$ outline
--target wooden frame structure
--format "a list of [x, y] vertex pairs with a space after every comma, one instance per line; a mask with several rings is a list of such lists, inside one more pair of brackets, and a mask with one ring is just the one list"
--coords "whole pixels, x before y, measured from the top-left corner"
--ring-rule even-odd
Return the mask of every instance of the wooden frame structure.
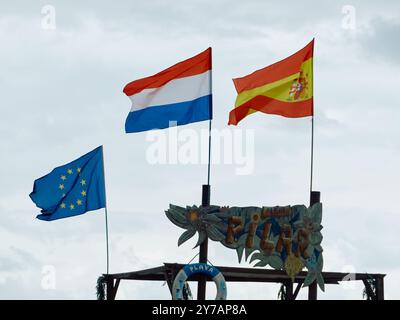
[[[238, 267], [216, 266], [221, 271], [225, 278], [226, 282], [253, 282], [280, 283], [284, 285], [286, 289], [285, 300], [295, 300], [301, 288], [307, 273], [302, 271], [295, 278], [293, 283], [287, 275], [286, 271], [256, 268], [242, 268]], [[171, 292], [174, 279], [177, 274], [184, 265], [176, 263], [164, 263], [164, 265], [158, 267], [131, 272], [114, 274], [105, 274], [107, 300], [114, 300], [121, 280], [166, 281]], [[384, 300], [384, 280], [385, 274], [377, 274], [357, 273], [353, 275], [352, 279], [348, 279], [348, 273], [332, 272], [322, 272], [326, 284], [338, 284], [342, 281], [355, 280], [362, 281], [369, 297], [374, 300]], [[314, 282], [308, 289], [308, 300], [317, 300], [317, 288]], [[195, 275], [187, 281], [200, 281], [200, 275]], [[207, 279], [207, 281], [212, 281], [212, 279]]]

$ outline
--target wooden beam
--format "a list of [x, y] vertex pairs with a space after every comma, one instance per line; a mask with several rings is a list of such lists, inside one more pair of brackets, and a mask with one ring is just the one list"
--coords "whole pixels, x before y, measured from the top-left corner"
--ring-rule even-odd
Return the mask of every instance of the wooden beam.
[[129, 279], [135, 280], [139, 277], [146, 278], [147, 275], [150, 278], [154, 278], [154, 280], [161, 280], [163, 279], [165, 266], [160, 266], [158, 267], [141, 270], [130, 272], [112, 274], [106, 275], [115, 279], [120, 278], [118, 279], [122, 279], [131, 280]]
[[[233, 278], [229, 281], [253, 281], [254, 278], [259, 279], [259, 281], [263, 281], [281, 283], [289, 279], [285, 271], [277, 270], [254, 268], [244, 268], [220, 266], [215, 266], [223, 273], [226, 278]], [[111, 274], [106, 276], [115, 279], [138, 280], [145, 280], [164, 281], [165, 277], [164, 273], [165, 269], [174, 266], [176, 270], [180, 270], [185, 265], [181, 264], [165, 263], [166, 265], [155, 268], [124, 273], [116, 274]], [[336, 284], [341, 281], [347, 275], [346, 273], [332, 272], [321, 272], [327, 284]], [[385, 276], [384, 274], [377, 274], [357, 273], [354, 280], [360, 280], [380, 277], [381, 278]], [[295, 283], [303, 282], [307, 274], [306, 272], [302, 271], [295, 278]]]
[[[256, 268], [229, 267], [223, 266], [216, 266], [223, 274], [226, 281], [237, 282], [260, 282], [283, 283], [290, 280], [285, 271], [279, 270]], [[157, 281], [165, 281], [165, 269], [174, 269], [177, 273], [185, 264], [171, 263], [165, 263], [164, 266], [161, 266], [154, 268], [124, 273], [105, 275], [107, 279], [142, 280]], [[348, 273], [332, 272], [322, 272], [326, 284], [337, 284], [343, 280]], [[360, 280], [374, 278], [379, 278], [383, 280], [384, 274], [377, 274], [357, 273], [354, 280]], [[295, 283], [303, 283], [307, 273], [302, 270], [295, 278]], [[198, 281], [199, 279], [198, 275], [194, 275], [188, 281]], [[212, 281], [211, 279], [207, 279], [207, 281]]]

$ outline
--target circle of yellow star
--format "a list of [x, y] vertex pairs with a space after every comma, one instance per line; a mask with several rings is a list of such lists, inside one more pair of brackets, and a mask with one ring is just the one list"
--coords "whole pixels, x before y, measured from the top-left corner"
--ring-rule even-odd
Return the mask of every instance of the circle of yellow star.
[[70, 206], [70, 210], [73, 210], [75, 208], [74, 204], [71, 203]]
[[60, 190], [63, 190], [64, 189], [64, 185], [62, 184], [60, 184], [59, 187]]
[[63, 180], [66, 180], [66, 176], [65, 175], [61, 175], [60, 179], [61, 177], [61, 180], [65, 181]]
[[86, 196], [86, 191], [84, 190], [82, 190], [81, 194], [82, 196]]
[[72, 174], [73, 172], [73, 170], [71, 169], [69, 169], [67, 170], [68, 174]]
[[81, 168], [77, 168], [77, 172], [80, 173], [81, 172]]
[[80, 183], [81, 183], [82, 186], [86, 184], [86, 180], [82, 179]]
[[81, 203], [83, 202], [79, 199], [75, 202], [79, 205], [83, 204]]
[[67, 207], [66, 206], [65, 203], [61, 203], [60, 207], [63, 209]]

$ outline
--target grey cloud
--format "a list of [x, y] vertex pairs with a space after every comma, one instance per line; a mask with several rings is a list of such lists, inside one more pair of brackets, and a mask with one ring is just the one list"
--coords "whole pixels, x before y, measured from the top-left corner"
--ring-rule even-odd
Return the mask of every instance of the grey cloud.
[[[176, 244], [181, 231], [166, 219], [163, 212], [170, 204], [185, 205], [200, 204], [201, 184], [206, 182], [206, 165], [150, 165], [144, 157], [148, 146], [145, 133], [125, 135], [123, 125], [131, 104], [122, 92], [123, 84], [140, 77], [150, 75], [208, 46], [213, 45], [214, 128], [226, 128], [227, 118], [236, 94], [231, 80], [272, 63], [298, 49], [316, 34], [315, 85], [316, 130], [315, 143], [315, 188], [321, 190], [324, 204], [324, 245], [328, 271], [338, 271], [343, 264], [352, 264], [362, 272], [386, 272], [394, 279], [398, 278], [398, 254], [390, 249], [398, 245], [394, 228], [400, 220], [393, 212], [397, 205], [400, 154], [398, 121], [400, 117], [397, 94], [397, 44], [390, 43], [398, 27], [398, 1], [369, 3], [354, 0], [359, 26], [371, 26], [352, 37], [340, 28], [342, 3], [247, 1], [192, 2], [184, 1], [119, 1], [111, 5], [107, 0], [78, 2], [52, 1], [57, 11], [57, 30], [44, 32], [40, 27], [42, 1], [10, 1], [1, 3], [0, 36], [2, 40], [0, 85], [2, 93], [0, 127], [0, 211], [2, 218], [0, 230], [0, 262], [8, 282], [0, 284], [0, 298], [78, 298], [93, 299], [96, 278], [104, 271], [104, 217], [102, 211], [47, 224], [34, 218], [38, 211], [28, 197], [35, 179], [47, 173], [55, 166], [68, 162], [100, 144], [104, 144], [108, 194], [112, 272], [121, 272], [160, 265], [164, 262], [187, 262], [198, 252], [192, 249], [193, 243], [177, 248]], [[255, 170], [252, 176], [236, 176], [233, 166], [213, 165], [211, 169], [212, 203], [222, 205], [282, 205], [308, 202], [310, 119], [286, 119], [257, 113], [243, 121], [238, 128], [255, 130]], [[143, 293], [148, 284], [123, 284], [126, 298], [168, 298], [168, 289], [157, 283]], [[42, 265], [53, 264], [57, 269], [57, 291], [43, 291], [40, 286]], [[217, 244], [210, 244], [210, 259], [213, 263], [237, 265], [235, 254]], [[276, 299], [276, 289], [257, 288], [245, 293], [233, 284], [230, 297]], [[324, 298], [335, 297], [361, 298], [361, 291], [341, 293], [340, 289], [329, 288]], [[398, 298], [399, 292], [392, 280], [385, 286], [389, 296]], [[190, 126], [195, 129], [206, 128], [206, 122]], [[371, 257], [365, 246], [367, 242], [376, 255]]]
[[398, 65], [400, 61], [399, 53], [400, 51], [400, 18], [391, 18], [377, 17], [370, 21], [369, 26], [361, 36], [360, 42], [365, 49], [366, 55], [376, 63], [394, 63]]

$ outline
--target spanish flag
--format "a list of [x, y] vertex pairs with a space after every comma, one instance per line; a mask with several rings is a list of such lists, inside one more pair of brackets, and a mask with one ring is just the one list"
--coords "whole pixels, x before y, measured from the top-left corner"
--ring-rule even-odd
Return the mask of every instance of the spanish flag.
[[229, 114], [229, 124], [236, 125], [246, 116], [258, 111], [269, 114], [274, 114], [292, 118], [305, 117], [313, 115], [313, 57], [314, 39], [302, 49], [285, 59], [250, 74], [241, 78], [233, 79], [238, 95], [235, 103], [235, 107]]

